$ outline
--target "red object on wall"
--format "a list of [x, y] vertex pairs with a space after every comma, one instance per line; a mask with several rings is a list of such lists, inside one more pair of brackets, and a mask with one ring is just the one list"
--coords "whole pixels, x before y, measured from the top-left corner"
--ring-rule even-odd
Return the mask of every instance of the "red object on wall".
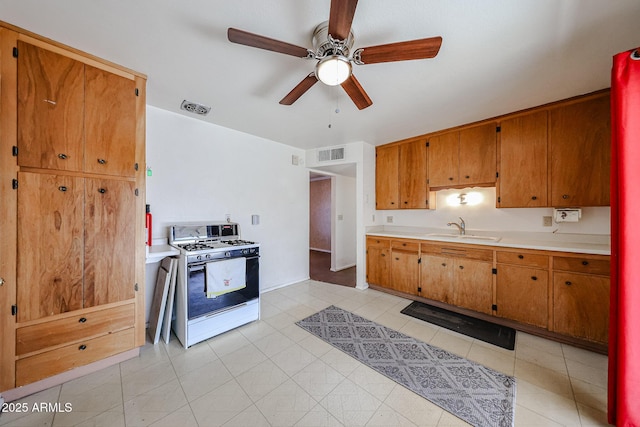
[[608, 422], [620, 426], [640, 426], [640, 263], [637, 258], [640, 251], [640, 49], [621, 53], [614, 56], [613, 63], [611, 92], [612, 114], [611, 220], [611, 290], [610, 313], [608, 398]]
[[146, 206], [146, 212], [145, 227], [147, 234], [146, 238], [146, 242], [147, 246], [152, 246], [152, 215], [150, 211], [150, 206], [148, 203]]

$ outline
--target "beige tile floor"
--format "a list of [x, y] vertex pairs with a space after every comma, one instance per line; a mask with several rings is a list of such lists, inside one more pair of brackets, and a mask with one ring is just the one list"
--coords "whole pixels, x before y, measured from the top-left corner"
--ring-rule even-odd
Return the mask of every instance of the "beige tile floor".
[[30, 406], [42, 402], [70, 403], [73, 411], [65, 413], [5, 413], [0, 416], [0, 426], [168, 426], [173, 427], [214, 426], [461, 426], [465, 423], [301, 329], [293, 323], [332, 304], [518, 378], [515, 426], [583, 426], [606, 425], [606, 400], [607, 360], [604, 356], [518, 332], [515, 351], [509, 351], [439, 328], [399, 313], [411, 301], [372, 290], [359, 290], [310, 280], [262, 294], [262, 319], [184, 350], [174, 336], [170, 344], [145, 345], [139, 357], [22, 399]]

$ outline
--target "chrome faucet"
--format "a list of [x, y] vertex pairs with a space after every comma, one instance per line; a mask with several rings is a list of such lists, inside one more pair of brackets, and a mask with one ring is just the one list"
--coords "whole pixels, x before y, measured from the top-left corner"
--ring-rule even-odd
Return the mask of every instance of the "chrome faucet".
[[463, 221], [462, 217], [459, 217], [460, 221], [460, 224], [459, 224], [455, 222], [451, 222], [447, 223], [447, 226], [451, 226], [453, 225], [457, 227], [458, 227], [459, 233], [461, 235], [465, 235], [465, 229], [466, 225], [464, 219]]

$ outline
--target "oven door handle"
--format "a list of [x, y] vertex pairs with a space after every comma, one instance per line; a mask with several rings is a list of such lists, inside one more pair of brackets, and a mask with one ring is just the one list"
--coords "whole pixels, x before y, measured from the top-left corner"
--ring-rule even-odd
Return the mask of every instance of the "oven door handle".
[[205, 268], [205, 264], [200, 264], [196, 265], [191, 265], [187, 267], [189, 273], [194, 272], [203, 271]]

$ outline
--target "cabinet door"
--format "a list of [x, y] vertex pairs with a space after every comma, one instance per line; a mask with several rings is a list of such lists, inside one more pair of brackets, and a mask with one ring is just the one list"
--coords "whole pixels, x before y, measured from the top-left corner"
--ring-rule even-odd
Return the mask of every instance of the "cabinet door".
[[135, 162], [136, 100], [134, 81], [90, 66], [86, 66], [85, 77], [85, 124], [86, 128], [85, 171], [94, 173], [133, 177], [135, 173], [134, 166]]
[[23, 322], [79, 309], [83, 307], [83, 207], [84, 187], [82, 178], [59, 175], [41, 174], [21, 172], [18, 176], [18, 228], [17, 303], [18, 307], [17, 320]]
[[398, 191], [399, 185], [399, 147], [397, 145], [386, 147], [377, 147], [376, 152], [376, 209], [399, 209], [399, 195]]
[[488, 184], [495, 183], [497, 167], [496, 160], [496, 123], [489, 123], [487, 124], [466, 129], [460, 131], [459, 140], [460, 144], [459, 153], [459, 185], [465, 185]]
[[454, 292], [454, 300], [453, 304], [465, 308], [484, 313], [491, 314], [492, 302], [492, 277], [491, 264], [484, 262], [456, 259], [456, 263], [453, 268]]
[[135, 251], [135, 201], [134, 182], [104, 179], [86, 179], [85, 230], [84, 306], [88, 307], [130, 299], [134, 297], [135, 273], [134, 269]]
[[547, 179], [548, 175], [547, 160], [547, 111], [538, 111], [530, 114], [509, 119], [501, 122], [499, 175], [498, 182], [498, 207], [502, 208], [523, 207], [547, 207]]
[[430, 187], [445, 187], [459, 184], [458, 176], [459, 146], [459, 132], [451, 132], [442, 135], [431, 137], [429, 141], [428, 156], [428, 175]]
[[554, 272], [553, 277], [554, 292], [553, 301], [553, 330], [556, 332], [601, 343], [608, 343], [609, 299], [610, 280], [606, 277], [583, 274], [563, 273]]
[[389, 248], [367, 247], [367, 283], [387, 287], [389, 286], [389, 264], [390, 252]]
[[611, 156], [610, 101], [608, 95], [556, 108], [549, 111], [549, 140], [551, 152], [551, 204], [556, 207], [569, 206], [605, 206], [610, 204], [610, 170]]
[[83, 145], [84, 65], [77, 61], [42, 48], [18, 40], [18, 164], [22, 166], [52, 169], [81, 171], [83, 166]]
[[423, 254], [421, 258], [421, 296], [437, 301], [453, 304], [453, 275], [454, 259], [445, 257], [433, 256], [426, 256]]
[[534, 268], [513, 266], [498, 264], [496, 282], [496, 294], [497, 316], [545, 328], [548, 326], [548, 271]]
[[391, 255], [391, 288], [398, 291], [414, 295], [418, 295], [419, 280], [420, 276], [419, 253], [414, 251], [404, 251], [393, 249]]
[[421, 140], [400, 145], [399, 152], [399, 180], [400, 208], [417, 209], [424, 209], [428, 207], [427, 165], [427, 152], [426, 141]]

